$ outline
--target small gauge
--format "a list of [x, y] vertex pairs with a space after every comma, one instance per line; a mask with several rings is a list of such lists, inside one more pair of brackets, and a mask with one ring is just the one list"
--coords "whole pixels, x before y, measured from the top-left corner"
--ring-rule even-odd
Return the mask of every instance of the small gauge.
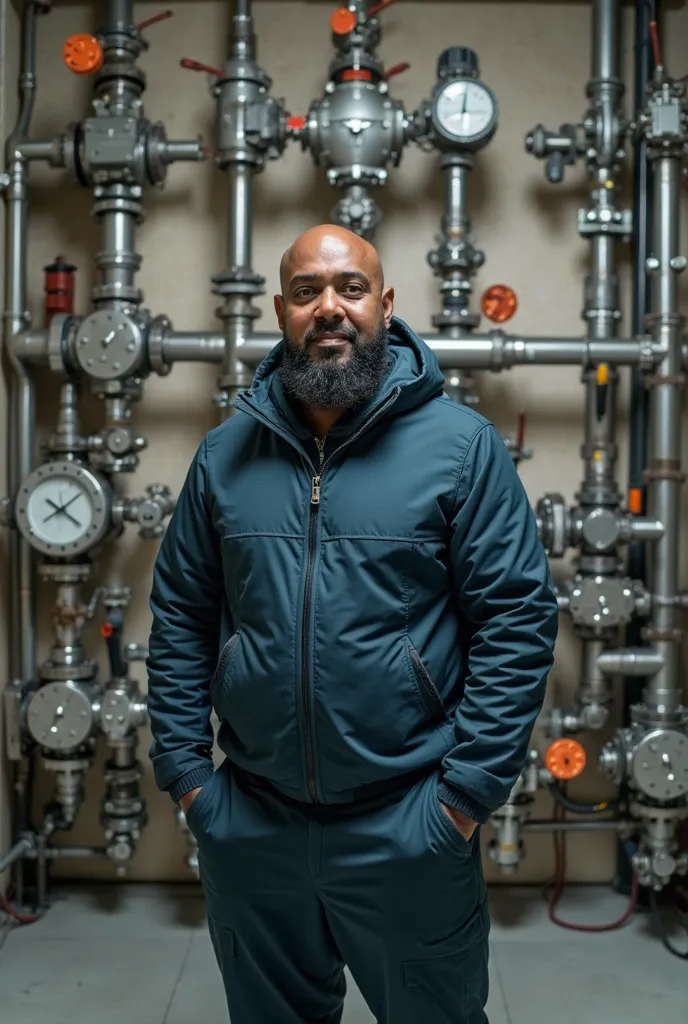
[[56, 460], [39, 467], [25, 479], [15, 500], [15, 516], [18, 528], [30, 545], [42, 554], [55, 557], [81, 555], [96, 545], [107, 535], [111, 522], [112, 499], [107, 484], [82, 464]]
[[47, 683], [36, 691], [31, 698], [27, 710], [27, 722], [29, 731], [34, 740], [44, 748], [54, 751], [66, 751], [78, 747], [88, 739], [94, 729], [94, 713], [91, 699], [87, 691], [73, 681]]
[[497, 126], [497, 105], [495, 97], [485, 84], [472, 78], [457, 78], [447, 82], [439, 88], [435, 95], [432, 107], [432, 116], [436, 131], [448, 140], [470, 148], [489, 141]]

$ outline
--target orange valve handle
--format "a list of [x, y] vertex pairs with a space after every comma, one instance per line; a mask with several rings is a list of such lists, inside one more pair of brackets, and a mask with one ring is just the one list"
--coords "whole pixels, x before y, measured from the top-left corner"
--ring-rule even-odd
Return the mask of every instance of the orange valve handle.
[[354, 12], [346, 8], [340, 8], [333, 12], [330, 18], [330, 25], [332, 32], [336, 35], [346, 35], [355, 29], [357, 22], [357, 18]]
[[577, 741], [569, 738], [563, 738], [553, 742], [549, 747], [545, 756], [545, 765], [555, 779], [562, 781], [572, 780], [582, 773], [586, 765], [587, 759], [585, 751], [581, 744]]
[[481, 308], [484, 315], [493, 322], [502, 323], [510, 319], [518, 309], [518, 302], [516, 294], [513, 289], [505, 285], [497, 284], [486, 288], [481, 297]]
[[98, 39], [91, 34], [76, 34], [69, 37], [63, 46], [63, 61], [72, 72], [79, 75], [85, 75], [95, 73], [102, 67], [104, 59], [102, 47]]
[[306, 126], [306, 118], [301, 115], [292, 115], [287, 118], [287, 128], [292, 131], [302, 131]]

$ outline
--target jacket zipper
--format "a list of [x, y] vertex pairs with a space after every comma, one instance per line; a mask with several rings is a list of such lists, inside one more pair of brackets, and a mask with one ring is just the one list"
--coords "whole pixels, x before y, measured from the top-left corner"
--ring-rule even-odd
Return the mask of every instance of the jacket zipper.
[[310, 608], [311, 604], [313, 569], [316, 553], [317, 518], [320, 506], [321, 490], [321, 482], [326, 468], [337, 455], [353, 443], [389, 408], [394, 404], [402, 391], [398, 386], [393, 392], [355, 433], [324, 460], [324, 442], [316, 441], [319, 450], [320, 462], [318, 473], [313, 475], [311, 483], [311, 497], [306, 574], [304, 592], [302, 626], [302, 649], [301, 653], [302, 671], [301, 682], [303, 727], [305, 743], [308, 791], [313, 803], [318, 803], [315, 776], [315, 765], [312, 718], [310, 705], [308, 659], [309, 647]]

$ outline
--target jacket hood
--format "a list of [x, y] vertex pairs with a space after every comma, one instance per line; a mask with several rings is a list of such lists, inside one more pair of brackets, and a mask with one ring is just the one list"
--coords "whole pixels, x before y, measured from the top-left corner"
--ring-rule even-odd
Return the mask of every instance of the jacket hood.
[[[389, 331], [390, 368], [375, 396], [363, 405], [346, 413], [330, 431], [330, 435], [342, 437], [354, 432], [370, 413], [398, 393], [395, 399], [390, 402], [389, 413], [394, 415], [411, 410], [442, 394], [445, 382], [436, 356], [426, 343], [400, 318], [393, 316]], [[266, 417], [274, 421], [276, 416], [284, 427], [285, 417], [294, 433], [302, 437], [309, 438], [312, 432], [299, 416], [297, 411], [284, 392], [279, 372], [284, 346], [283, 338], [257, 368], [251, 387], [237, 402], [239, 409], [245, 401]]]

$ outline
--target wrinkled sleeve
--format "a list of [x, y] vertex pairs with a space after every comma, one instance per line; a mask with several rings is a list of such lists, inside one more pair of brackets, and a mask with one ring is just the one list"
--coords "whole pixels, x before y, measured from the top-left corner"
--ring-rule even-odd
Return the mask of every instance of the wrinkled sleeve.
[[197, 451], [184, 483], [156, 559], [150, 602], [153, 618], [147, 662], [148, 678], [148, 708], [153, 739], [150, 751], [157, 786], [176, 800], [189, 791], [204, 784], [213, 773], [210, 682], [216, 663], [220, 628], [223, 586], [219, 541], [209, 508], [209, 491], [207, 475], [207, 444], [205, 440]]
[[470, 639], [465, 678], [465, 690], [455, 715], [455, 747], [445, 756], [439, 794], [441, 800], [481, 823], [506, 802], [525, 762], [534, 723], [542, 707], [558, 629], [558, 607], [546, 555], [538, 536], [536, 521], [524, 489], [504, 443], [492, 423], [480, 427], [468, 449], [458, 484], [451, 525], [451, 561], [460, 621]]

